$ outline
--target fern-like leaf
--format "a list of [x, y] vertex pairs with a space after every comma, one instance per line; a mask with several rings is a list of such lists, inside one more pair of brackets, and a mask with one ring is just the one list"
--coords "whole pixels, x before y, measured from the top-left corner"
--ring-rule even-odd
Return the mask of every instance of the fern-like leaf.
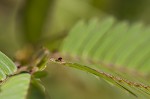
[[0, 99], [26, 99], [28, 88], [30, 84], [30, 74], [24, 73], [25, 74], [21, 74], [13, 76], [7, 79], [0, 87]]
[[126, 21], [122, 22], [118, 22], [118, 21], [111, 17], [107, 18], [105, 18], [100, 21], [96, 20], [98, 19], [93, 19], [86, 23], [83, 21], [81, 21], [74, 26], [65, 40], [63, 45], [61, 49], [61, 55], [69, 61], [70, 62], [63, 62], [63, 63], [59, 60], [55, 60], [55, 62], [59, 63], [80, 69], [94, 74], [102, 78], [110, 83], [112, 83], [126, 90], [131, 93], [135, 96], [142, 98], [150, 98], [150, 88], [147, 76], [148, 76], [150, 69], [149, 67], [150, 63], [150, 48], [149, 44], [150, 36], [150, 28], [145, 26], [144, 25], [140, 23], [130, 24]]
[[17, 68], [13, 62], [4, 54], [0, 51], [0, 81], [4, 81], [2, 80], [6, 79], [7, 76], [14, 74], [17, 70]]

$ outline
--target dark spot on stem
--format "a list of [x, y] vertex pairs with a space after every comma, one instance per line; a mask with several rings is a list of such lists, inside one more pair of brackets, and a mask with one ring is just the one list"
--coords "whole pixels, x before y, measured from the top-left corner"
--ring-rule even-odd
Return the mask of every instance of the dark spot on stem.
[[20, 65], [16, 67], [19, 69], [22, 67]]
[[56, 59], [57, 62], [61, 62], [62, 61], [62, 57], [58, 57], [60, 58]]

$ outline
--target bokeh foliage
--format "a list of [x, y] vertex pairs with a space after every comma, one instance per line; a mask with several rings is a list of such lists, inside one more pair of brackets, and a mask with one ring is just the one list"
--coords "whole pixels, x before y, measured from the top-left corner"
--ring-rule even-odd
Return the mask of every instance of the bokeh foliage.
[[[150, 22], [149, 16], [150, 8], [149, 4], [150, 4], [149, 0], [0, 0], [0, 51], [5, 52], [10, 57], [14, 60], [15, 53], [23, 47], [27, 45], [31, 45], [35, 47], [41, 45], [48, 47], [52, 52], [57, 50], [60, 46], [63, 39], [67, 34], [70, 29], [78, 20], [83, 19], [87, 20], [88, 19], [95, 17], [107, 16], [111, 15], [120, 20], [126, 20], [130, 22], [141, 21], [148, 23]], [[121, 99], [125, 98], [125, 99], [129, 96], [125, 94], [120, 90], [115, 88], [107, 84], [102, 80], [98, 81], [93, 77], [88, 77], [91, 76], [79, 71], [74, 70], [66, 68], [65, 69], [57, 65], [50, 64], [47, 68], [48, 76], [42, 79], [47, 89], [47, 94], [51, 96], [54, 99], [73, 99], [73, 97], [76, 99], [85, 99], [83, 98], [89, 99], [93, 98], [94, 99], [99, 99], [99, 97], [103, 97], [105, 99], [110, 99], [115, 98]], [[108, 94], [112, 94], [112, 97], [108, 96]], [[118, 93], [120, 94], [118, 97]]]

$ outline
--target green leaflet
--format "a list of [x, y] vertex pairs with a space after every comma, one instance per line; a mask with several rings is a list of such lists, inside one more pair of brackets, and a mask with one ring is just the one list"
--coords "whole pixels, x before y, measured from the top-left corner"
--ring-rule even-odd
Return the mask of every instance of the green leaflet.
[[89, 67], [82, 64], [74, 63], [67, 62], [63, 60], [64, 61], [59, 61], [56, 59], [52, 58], [49, 60], [55, 63], [61, 64], [66, 66], [75, 68], [83, 71], [88, 72], [97, 76], [104, 79], [105, 80], [110, 83], [122, 88], [123, 89], [124, 89], [136, 97], [141, 98], [139, 99], [145, 98], [149, 98], [150, 92], [150, 86], [144, 85], [141, 83], [129, 81], [126, 79], [121, 78], [116, 76], [114, 76], [105, 72], [94, 69]]
[[0, 94], [0, 99], [26, 99], [26, 97], [29, 85], [30, 85], [30, 74], [24, 73], [22, 74], [21, 74], [13, 76], [12, 77], [7, 79], [5, 83], [0, 86], [0, 91], [1, 89]]
[[[150, 98], [149, 81], [150, 80], [145, 77], [149, 74], [150, 69], [149, 64], [150, 66], [150, 47], [149, 43], [150, 37], [150, 27], [147, 27], [140, 23], [129, 24], [127, 21], [119, 22], [113, 18], [111, 17], [107, 17], [109, 18], [105, 18], [98, 22], [99, 21], [95, 19], [90, 20], [87, 24], [83, 21], [79, 22], [75, 27], [74, 26], [65, 40], [62, 47], [61, 48], [61, 55], [65, 58], [71, 62], [66, 62], [66, 64], [72, 67], [79, 67], [78, 69], [83, 66], [87, 66], [86, 68], [90, 67], [88, 68], [92, 69], [95, 68], [95, 70], [102, 70], [100, 71], [105, 73], [101, 75], [96, 75], [126, 90], [131, 93], [135, 96], [142, 98], [146, 97]], [[91, 73], [91, 71], [89, 71], [84, 68], [81, 70], [87, 71]], [[113, 79], [110, 77], [114, 77], [119, 79]], [[107, 75], [112, 75], [110, 76], [105, 76]], [[123, 80], [118, 80], [121, 79]]]
[[0, 53], [0, 81], [6, 79], [6, 76], [14, 74], [17, 70], [17, 68], [13, 62], [4, 54], [1, 52]]

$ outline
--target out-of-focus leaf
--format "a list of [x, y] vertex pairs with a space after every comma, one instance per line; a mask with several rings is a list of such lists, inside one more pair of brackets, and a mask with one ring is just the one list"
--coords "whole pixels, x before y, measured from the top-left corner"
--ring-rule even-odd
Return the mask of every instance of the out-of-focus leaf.
[[1, 89], [0, 94], [0, 99], [26, 99], [26, 97], [30, 83], [30, 74], [24, 73], [22, 74], [16, 75], [9, 78], [0, 86], [0, 91]]
[[49, 10], [52, 5], [54, 0], [41, 0], [43, 1], [39, 0], [27, 0], [26, 3], [24, 10], [23, 18], [24, 28], [25, 32], [24, 30], [24, 36], [27, 38], [25, 39], [31, 43], [37, 43], [37, 42], [40, 38], [42, 34], [44, 25], [45, 25], [46, 20]]
[[47, 72], [45, 71], [39, 71], [37, 72], [36, 72], [32, 75], [36, 78], [42, 78], [46, 76], [47, 76]]
[[144, 8], [148, 6], [144, 3], [147, 3], [147, 1], [139, 0], [115, 0], [111, 1], [113, 0], [92, 0], [92, 3], [93, 7], [98, 8], [106, 13], [110, 13], [117, 17], [117, 18], [122, 19], [127, 19], [131, 21], [133, 21], [137, 20], [137, 18], [142, 14], [140, 13], [144, 13], [142, 12], [146, 10]]
[[[16, 27], [15, 29], [16, 23], [15, 24], [16, 20], [16, 15], [18, 8], [19, 3], [23, 0], [0, 0], [0, 50], [9, 56], [9, 57], [13, 57], [14, 56], [14, 52], [19, 48], [18, 44], [17, 40], [18, 42], [18, 39], [16, 33]], [[8, 39], [9, 37], [9, 41]]]
[[45, 95], [45, 89], [43, 85], [41, 84], [40, 80], [33, 78], [32, 78], [29, 91], [28, 92], [27, 99], [45, 99], [46, 98]]
[[36, 51], [32, 58], [31, 61], [31, 65], [35, 67], [37, 67], [38, 71], [41, 71], [45, 69], [46, 67], [47, 61], [48, 63], [50, 53], [48, 49], [44, 48], [39, 49], [37, 52]]
[[61, 56], [70, 62], [64, 62], [58, 59], [54, 61], [68, 66], [73, 67], [80, 69], [84, 71], [87, 71], [98, 76], [102, 78], [110, 83], [114, 84], [124, 89], [133, 95], [142, 99], [145, 98], [150, 98], [150, 88], [149, 79], [145, 77], [149, 74], [150, 70], [149, 66], [150, 64], [150, 48], [149, 44], [150, 36], [150, 28], [145, 26], [144, 25], [140, 23], [130, 24], [129, 23], [125, 21], [123, 22], [119, 22], [113, 18], [111, 17], [110, 17], [102, 19], [100, 22], [96, 19], [93, 19], [86, 23], [83, 21], [79, 22], [77, 25], [72, 28], [68, 36], [65, 40], [61, 50]]
[[15, 65], [12, 61], [11, 59], [10, 59], [4, 54], [0, 51], [0, 80], [2, 80], [6, 79], [6, 77], [13, 74], [17, 71], [17, 67]]

